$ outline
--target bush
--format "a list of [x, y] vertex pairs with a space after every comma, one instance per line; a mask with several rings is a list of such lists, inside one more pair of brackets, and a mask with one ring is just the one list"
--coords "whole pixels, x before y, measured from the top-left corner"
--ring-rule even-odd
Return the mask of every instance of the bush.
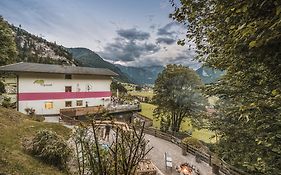
[[5, 86], [5, 85], [1, 80], [0, 82], [0, 94], [6, 93]]
[[53, 131], [45, 130], [40, 130], [35, 136], [30, 142], [30, 143], [25, 146], [26, 150], [30, 152], [33, 155], [37, 157], [43, 161], [44, 162], [52, 165], [62, 170], [67, 170], [67, 162], [70, 157], [72, 151], [71, 150], [68, 146], [65, 140], [54, 132]]
[[12, 107], [13, 105], [11, 102], [11, 98], [9, 97], [4, 96], [4, 98], [2, 102], [2, 106], [6, 108]]
[[204, 146], [199, 140], [192, 137], [187, 137], [183, 139], [182, 142], [183, 143], [191, 146], [201, 150], [204, 149]]

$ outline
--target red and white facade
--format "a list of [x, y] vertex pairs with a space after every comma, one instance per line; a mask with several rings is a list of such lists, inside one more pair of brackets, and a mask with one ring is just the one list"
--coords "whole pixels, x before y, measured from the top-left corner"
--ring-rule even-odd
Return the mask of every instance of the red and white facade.
[[[25, 108], [30, 108], [35, 109], [35, 113], [38, 114], [48, 115], [53, 114], [59, 114], [59, 110], [63, 108], [80, 107], [85, 107], [86, 103], [90, 106], [107, 105], [110, 101], [111, 94], [110, 89], [111, 80], [110, 77], [103, 77], [103, 78], [91, 75], [72, 75], [72, 79], [65, 79], [65, 75], [61, 74], [41, 74], [37, 73], [33, 74], [27, 73], [22, 74], [18, 75], [18, 111], [25, 113]], [[71, 87], [71, 92], [66, 92], [66, 87]], [[45, 83], [36, 83], [38, 80]]]
[[[118, 75], [111, 71], [106, 69], [100, 69], [77, 67], [71, 67], [69, 66], [65, 67], [57, 65], [56, 66], [30, 63], [16, 63], [18, 64], [4, 66], [0, 67], [0, 72], [16, 74], [17, 79], [17, 110], [23, 113], [26, 113], [26, 109], [34, 109], [36, 114], [47, 115], [54, 115], [60, 113], [60, 109], [102, 105], [106, 106], [110, 103], [111, 93], [110, 91], [111, 77], [116, 75]], [[45, 66], [45, 70], [37, 70], [41, 66]], [[28, 69], [26, 70], [21, 66], [24, 66]], [[48, 71], [54, 68], [54, 71]]]

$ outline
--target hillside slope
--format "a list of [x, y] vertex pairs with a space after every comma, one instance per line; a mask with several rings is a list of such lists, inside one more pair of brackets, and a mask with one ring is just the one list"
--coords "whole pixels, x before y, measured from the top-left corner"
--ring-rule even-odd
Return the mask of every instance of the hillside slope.
[[25, 138], [33, 136], [38, 130], [45, 129], [51, 130], [57, 132], [58, 134], [68, 138], [71, 133], [71, 130], [59, 124], [54, 124], [48, 123], [38, 122], [28, 119], [28, 117], [16, 111], [0, 107], [0, 170], [0, 174], [10, 174], [33, 175], [43, 174], [46, 175], [60, 175], [65, 174], [57, 169], [48, 165], [43, 163], [25, 152], [22, 147], [22, 142]]
[[121, 81], [130, 83], [134, 83], [135, 82], [131, 79], [125, 74], [117, 67], [115, 65], [108, 62], [102, 59], [99, 55], [92, 51], [86, 48], [68, 48], [67, 50], [72, 54], [76, 62], [81, 66], [91, 67], [98, 68], [105, 68], [109, 69], [113, 71], [119, 75], [117, 78]]
[[165, 67], [159, 66], [139, 67], [129, 67], [120, 65], [116, 65], [120, 70], [130, 76], [130, 78], [134, 80], [136, 84], [154, 84], [155, 81], [158, 75], [164, 68]]
[[62, 46], [60, 46], [55, 43], [50, 42], [40, 37], [34, 35], [18, 27], [17, 27], [10, 25], [11, 29], [14, 31], [15, 35], [15, 41], [17, 46], [18, 54], [18, 58], [17, 62], [23, 61], [26, 62], [44, 63], [53, 64], [78, 65], [77, 64], [70, 53]]

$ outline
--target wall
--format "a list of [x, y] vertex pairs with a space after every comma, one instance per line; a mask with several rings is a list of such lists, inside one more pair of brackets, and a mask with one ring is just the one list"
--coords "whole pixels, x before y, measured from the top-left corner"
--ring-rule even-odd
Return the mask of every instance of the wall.
[[[65, 108], [65, 101], [72, 101], [72, 107], [76, 107], [76, 100], [83, 100], [83, 105], [80, 107], [85, 107], [87, 101], [88, 102], [88, 106], [107, 105], [110, 101], [111, 92], [110, 91], [111, 78], [104, 76], [80, 75], [72, 75], [72, 79], [65, 79], [65, 74], [56, 74], [24, 73], [19, 75], [19, 111], [25, 113], [25, 108], [31, 108], [35, 109], [35, 114], [59, 114], [59, 109]], [[53, 109], [45, 109], [45, 102], [53, 102]], [[65, 92], [65, 86], [72, 86], [72, 92]]]

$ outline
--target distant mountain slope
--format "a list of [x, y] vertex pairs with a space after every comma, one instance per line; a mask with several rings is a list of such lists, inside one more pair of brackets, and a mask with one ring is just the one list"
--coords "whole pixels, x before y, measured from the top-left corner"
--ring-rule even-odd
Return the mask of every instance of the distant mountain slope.
[[10, 25], [11, 29], [14, 31], [16, 44], [17, 45], [18, 55], [17, 62], [22, 62], [20, 61], [29, 62], [41, 63], [58, 64], [73, 65], [77, 65], [77, 64], [71, 55], [64, 47], [48, 41], [40, 37], [34, 35], [18, 27], [17, 27]]
[[118, 79], [125, 82], [134, 83], [134, 80], [131, 79], [117, 67], [115, 65], [108, 62], [102, 59], [99, 55], [92, 51], [86, 48], [67, 48], [67, 49], [73, 56], [76, 62], [81, 66], [91, 67], [98, 68], [106, 68], [111, 70], [118, 74]]
[[157, 66], [141, 67], [130, 67], [119, 65], [115, 65], [120, 68], [122, 72], [123, 72], [130, 76], [131, 79], [136, 80], [134, 81], [138, 84], [154, 84], [155, 81], [158, 75], [158, 74], [165, 68], [161, 66]]
[[205, 84], [213, 83], [217, 81], [224, 73], [224, 72], [219, 70], [204, 66], [201, 66], [200, 68], [196, 70], [197, 73]]

